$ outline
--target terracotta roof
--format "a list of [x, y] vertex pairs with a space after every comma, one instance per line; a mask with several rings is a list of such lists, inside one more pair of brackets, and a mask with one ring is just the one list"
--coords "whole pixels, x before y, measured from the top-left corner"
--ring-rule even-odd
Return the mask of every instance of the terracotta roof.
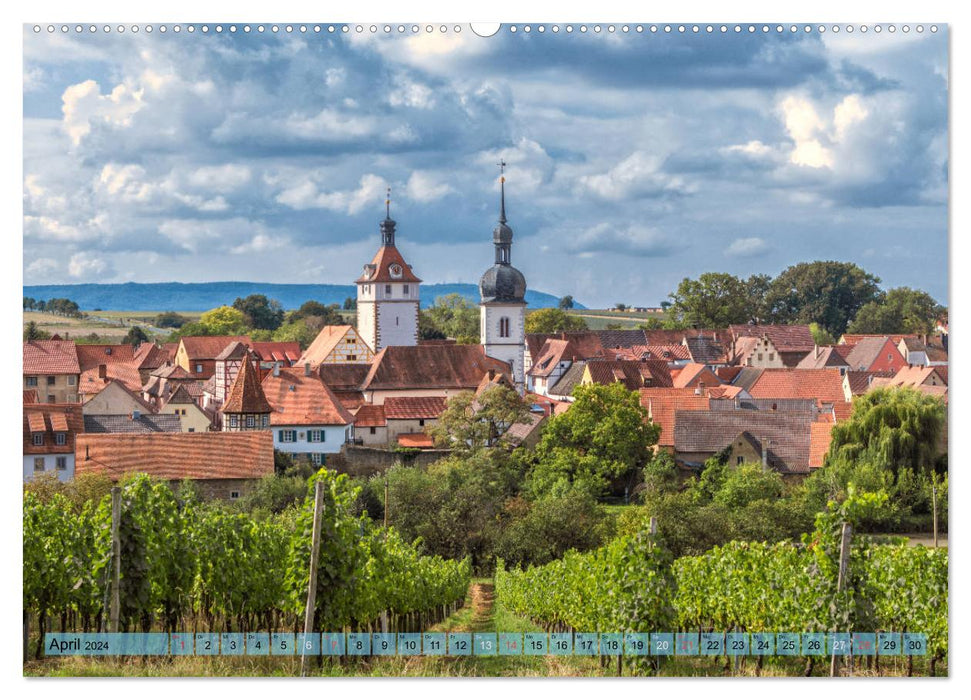
[[[323, 326], [315, 339], [299, 359], [300, 364], [310, 362], [313, 368], [325, 362], [338, 345], [354, 327], [350, 325]], [[364, 343], [364, 339], [358, 338], [359, 342]]]
[[447, 400], [443, 397], [387, 397], [384, 404], [384, 412], [387, 420], [394, 420], [437, 419], [445, 409]]
[[136, 418], [131, 415], [89, 415], [84, 415], [84, 429], [86, 433], [130, 433], [181, 432], [181, 422], [180, 417], [174, 414], [141, 414]]
[[397, 442], [402, 447], [414, 447], [424, 449], [434, 448], [434, 441], [430, 436], [424, 433], [407, 433], [397, 435]]
[[838, 369], [826, 369], [804, 370], [785, 368], [783, 369], [763, 369], [747, 390], [753, 398], [811, 398], [826, 402], [845, 401], [845, 396], [842, 385], [842, 377]]
[[823, 462], [831, 444], [833, 423], [827, 423], [813, 422], [810, 427], [810, 441], [808, 463], [809, 468], [818, 468], [823, 466]]
[[387, 423], [383, 405], [366, 404], [359, 407], [354, 417], [354, 423], [356, 428], [384, 427]]
[[814, 339], [808, 325], [761, 325], [735, 324], [728, 328], [737, 337], [751, 336], [761, 338], [764, 334], [779, 352], [791, 352], [812, 350], [815, 344]]
[[142, 386], [141, 377], [136, 366], [132, 363], [113, 363], [104, 365], [105, 371], [105, 376], [101, 378], [99, 365], [81, 372], [77, 393], [88, 396], [98, 393], [112, 381], [116, 381], [132, 391], [140, 391]]
[[97, 367], [102, 364], [126, 363], [135, 366], [135, 352], [132, 346], [128, 344], [97, 344], [93, 345], [81, 344], [75, 346], [79, 365], [82, 372]]
[[523, 421], [515, 423], [508, 428], [503, 437], [513, 446], [521, 445], [528, 437], [536, 431], [541, 429], [547, 416], [543, 414], [530, 412]]
[[640, 403], [647, 409], [649, 417], [652, 421], [660, 426], [661, 432], [658, 444], [662, 446], [671, 446], [675, 444], [674, 435], [676, 411], [687, 411], [708, 410], [710, 402], [708, 397], [704, 395], [695, 395], [693, 390], [675, 389], [668, 390], [676, 393], [660, 393], [665, 390], [641, 389], [640, 394]]
[[302, 369], [281, 368], [277, 377], [272, 372], [266, 376], [262, 383], [262, 391], [273, 410], [271, 417], [271, 425], [345, 425], [354, 422], [354, 417], [341, 403], [331, 390], [322, 382], [318, 374], [305, 375]]
[[629, 350], [632, 355], [632, 359], [662, 359], [671, 362], [675, 361], [690, 360], [690, 354], [687, 346], [680, 344], [670, 344], [668, 345], [640, 345], [632, 346]]
[[184, 383], [180, 383], [177, 387], [165, 400], [163, 405], [166, 406], [170, 404], [180, 405], [187, 404], [196, 404], [195, 398], [193, 397]]
[[252, 349], [261, 360], [265, 362], [285, 362], [289, 365], [293, 365], [297, 363], [302, 353], [299, 342], [295, 341], [254, 341], [251, 345]]
[[824, 346], [815, 348], [810, 352], [800, 361], [796, 367], [798, 369], [822, 369], [830, 367], [850, 367], [843, 353], [848, 353], [847, 346]]
[[515, 385], [506, 374], [493, 370], [489, 370], [483, 376], [478, 386], [475, 391], [477, 397], [484, 391], [495, 386], [504, 386], [515, 391]]
[[[401, 254], [395, 246], [384, 245], [379, 249], [369, 265], [365, 266], [365, 273], [356, 280], [356, 284], [367, 283], [420, 283], [421, 281], [413, 272], [410, 265], [405, 262]], [[398, 265], [401, 269], [401, 274], [395, 277], [391, 273], [391, 265]]]
[[237, 340], [236, 340], [229, 343], [216, 355], [215, 360], [220, 360], [239, 359], [245, 357], [249, 353], [247, 346], [243, 343]]
[[23, 389], [23, 403], [25, 404], [38, 403], [38, 398], [37, 391], [34, 389]]
[[485, 355], [482, 345], [452, 345], [410, 346], [389, 346], [376, 355], [361, 388], [365, 391], [413, 389], [447, 389], [452, 388], [475, 390], [486, 371], [493, 370], [509, 373], [510, 368], [508, 364]]
[[644, 333], [647, 345], [669, 345], [676, 344], [683, 345], [683, 341], [686, 333], [697, 332], [695, 331], [657, 329], [653, 330], [645, 330]]
[[273, 436], [271, 431], [245, 431], [239, 432], [161, 433], [139, 434], [87, 434], [77, 437], [75, 474], [103, 473], [115, 481], [131, 473], [143, 473], [165, 480], [256, 479], [274, 473]]
[[158, 367], [151, 371], [149, 376], [175, 380], [180, 379], [193, 379], [193, 375], [179, 365], [175, 364], [163, 365]]
[[571, 342], [572, 351], [577, 359], [588, 359], [598, 357], [607, 357], [603, 344], [597, 332], [591, 331], [564, 331], [550, 334], [526, 334], [526, 344], [534, 363], [547, 340], [552, 339]]
[[570, 367], [558, 380], [553, 386], [547, 389], [547, 393], [551, 395], [562, 396], [572, 396], [575, 386], [580, 383], [583, 377], [586, 363], [583, 359], [572, 363]]
[[705, 388], [705, 392], [710, 399], [735, 399], [744, 391], [741, 387], [723, 384], [718, 384], [720, 385]]
[[849, 370], [844, 374], [849, 385], [851, 396], [862, 395], [868, 391], [872, 380], [877, 377], [892, 378], [895, 372], [885, 371], [872, 372], [870, 371], [859, 371]]
[[746, 437], [760, 453], [763, 442], [767, 440], [768, 462], [770, 467], [784, 472], [805, 473], [809, 471], [809, 453], [810, 431], [814, 421], [808, 414], [764, 411], [681, 411], [676, 415], [675, 436], [675, 448], [678, 453], [694, 453], [715, 454], [742, 437]]
[[225, 401], [219, 410], [223, 413], [270, 413], [273, 409], [267, 400], [259, 381], [257, 373], [248, 357], [242, 364], [239, 371], [228, 393]]
[[572, 362], [581, 358], [569, 340], [550, 338], [545, 343], [538, 354], [534, 359], [528, 374], [535, 377], [548, 377], [555, 371], [561, 362]]
[[42, 374], [80, 374], [79, 362], [74, 341], [66, 340], [37, 340], [23, 342], [23, 374], [27, 375]]
[[168, 346], [172, 346], [177, 352], [178, 344], [172, 343], [165, 346], [160, 346], [150, 342], [146, 342], [139, 345], [134, 354], [133, 360], [135, 365], [140, 369], [150, 370], [165, 364], [168, 361], [174, 361], [174, 353], [169, 351]]
[[673, 378], [673, 386], [680, 388], [697, 386], [700, 383], [704, 383], [706, 387], [717, 385], [721, 383], [720, 379], [705, 365], [694, 362], [690, 362], [682, 367], [677, 376]]
[[[890, 386], [919, 386], [930, 380], [931, 376], [936, 374], [940, 381], [946, 383], [945, 377], [938, 370], [942, 368], [935, 366], [926, 366], [913, 365], [901, 368], [894, 376], [887, 381], [879, 384]], [[870, 385], [877, 385], [876, 380]]]
[[842, 401], [838, 401], [833, 404], [833, 412], [835, 423], [849, 419], [852, 413], [852, 402]]
[[[73, 454], [76, 434], [83, 432], [84, 428], [82, 408], [79, 404], [46, 404], [36, 403], [23, 406], [23, 454]], [[33, 445], [33, 433], [44, 432], [44, 445]], [[55, 433], [66, 433], [66, 445], [56, 445]]]
[[742, 371], [743, 367], [737, 366], [732, 366], [728, 367], [717, 367], [715, 370], [716, 375], [724, 382], [733, 383], [738, 374]]
[[899, 350], [887, 336], [869, 336], [860, 339], [846, 355], [846, 362], [850, 367], [859, 371], [868, 370], [885, 351], [897, 355], [902, 361], [906, 362], [906, 358], [901, 355]]
[[249, 347], [253, 344], [250, 336], [182, 336], [181, 342], [190, 361], [205, 360], [214, 360], [231, 343], [238, 341]]
[[319, 366], [317, 370], [322, 380], [328, 387], [337, 392], [350, 391], [360, 391], [371, 369], [371, 365], [356, 363], [324, 363]]
[[640, 329], [622, 329], [620, 330], [608, 330], [596, 331], [601, 343], [602, 347], [611, 349], [622, 348], [631, 348], [634, 346], [646, 344], [646, 338], [644, 330]]
[[854, 345], [865, 339], [880, 338], [889, 337], [891, 341], [894, 345], [899, 345], [901, 340], [905, 338], [911, 339], [917, 339], [917, 335], [904, 335], [868, 334], [850, 334], [844, 333], [839, 340], [839, 344], [847, 344]]
[[595, 384], [609, 384], [620, 381], [630, 390], [637, 390], [646, 386], [672, 386], [671, 374], [666, 362], [662, 360], [635, 361], [619, 360], [594, 360], [587, 361], [585, 377], [588, 373]]
[[948, 382], [948, 365], [936, 365], [934, 367], [938, 374], [942, 379], [947, 386]]
[[364, 395], [359, 391], [335, 391], [333, 392], [345, 409], [352, 412], [354, 411], [366, 403]]

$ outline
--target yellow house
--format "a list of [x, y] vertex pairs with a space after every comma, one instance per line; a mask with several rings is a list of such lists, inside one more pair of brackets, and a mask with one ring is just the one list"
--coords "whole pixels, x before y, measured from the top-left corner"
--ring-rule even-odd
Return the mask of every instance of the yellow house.
[[212, 421], [207, 413], [193, 401], [185, 386], [180, 386], [157, 412], [161, 414], [173, 414], [179, 416], [183, 432], [209, 432]]
[[354, 327], [350, 325], [340, 325], [338, 326], [324, 326], [308, 349], [304, 352], [298, 364], [310, 364], [312, 369], [316, 369], [320, 364], [341, 363], [347, 363], [368, 364], [374, 359], [374, 352], [360, 336]]

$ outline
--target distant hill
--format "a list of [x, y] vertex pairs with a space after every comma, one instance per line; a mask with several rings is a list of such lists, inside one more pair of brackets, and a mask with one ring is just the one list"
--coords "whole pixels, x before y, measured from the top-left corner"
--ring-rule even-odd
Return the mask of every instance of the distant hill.
[[[308, 300], [315, 300], [325, 304], [342, 304], [347, 297], [356, 297], [356, 287], [352, 285], [308, 284], [284, 284], [240, 282], [180, 283], [162, 283], [86, 284], [68, 285], [36, 285], [23, 287], [23, 295], [37, 299], [66, 298], [73, 300], [85, 311], [97, 309], [108, 311], [124, 310], [131, 311], [203, 311], [223, 305], [231, 305], [237, 297], [245, 297], [251, 294], [263, 294], [280, 302], [285, 309], [295, 309]], [[477, 284], [453, 284], [423, 284], [421, 288], [421, 307], [431, 307], [435, 298], [457, 292], [476, 304], [480, 300]], [[528, 289], [525, 300], [530, 308], [556, 307], [559, 299], [552, 295]], [[586, 308], [577, 303], [576, 308]]]

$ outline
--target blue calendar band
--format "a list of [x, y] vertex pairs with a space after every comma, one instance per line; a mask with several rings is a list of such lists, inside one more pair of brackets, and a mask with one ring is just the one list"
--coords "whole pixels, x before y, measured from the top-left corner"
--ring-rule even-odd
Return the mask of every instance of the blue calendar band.
[[927, 654], [927, 634], [888, 632], [873, 633], [709, 632], [603, 633], [588, 632], [568, 633], [373, 633], [346, 632], [305, 634], [251, 632], [243, 633], [46, 633], [44, 650], [48, 656], [153, 656], [184, 655], [311, 656], [378, 655], [516, 656], [525, 655], [644, 656], [826, 656], [835, 655], [874, 656], [922, 656]]

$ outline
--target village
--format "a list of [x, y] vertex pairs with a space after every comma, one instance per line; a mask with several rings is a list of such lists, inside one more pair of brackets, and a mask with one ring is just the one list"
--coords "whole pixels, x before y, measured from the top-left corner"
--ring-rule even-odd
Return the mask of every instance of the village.
[[[137, 472], [176, 484], [191, 479], [210, 498], [237, 500], [275, 469], [275, 454], [364, 477], [403, 462], [429, 464], [450, 452], [432, 433], [450, 400], [470, 391], [478, 398], [498, 385], [517, 391], [529, 412], [504, 429], [505, 445], [534, 448], [549, 418], [570, 411], [576, 386], [620, 384], [637, 395], [649, 421], [661, 428], [654, 450], [668, 452], [683, 473], [698, 472], [715, 454], [732, 464], [755, 463], [796, 480], [823, 466], [833, 427], [851, 416], [853, 398], [882, 387], [908, 387], [947, 400], [948, 382], [947, 327], [941, 324], [936, 335], [843, 334], [835, 344], [819, 346], [808, 325], [734, 324], [724, 328], [526, 332], [526, 279], [512, 264], [512, 231], [506, 219], [504, 179], [498, 221], [492, 235], [496, 258], [480, 279], [480, 345], [419, 338], [419, 278], [398, 249], [390, 205], [380, 226], [380, 247], [357, 281], [357, 324], [324, 326], [305, 351], [297, 342], [254, 341], [248, 336], [182, 336], [177, 343], [81, 344], [57, 337], [23, 342], [23, 478], [52, 473], [65, 482], [85, 474], [101, 474], [115, 482]], [[946, 423], [938, 451], [946, 452]]]

